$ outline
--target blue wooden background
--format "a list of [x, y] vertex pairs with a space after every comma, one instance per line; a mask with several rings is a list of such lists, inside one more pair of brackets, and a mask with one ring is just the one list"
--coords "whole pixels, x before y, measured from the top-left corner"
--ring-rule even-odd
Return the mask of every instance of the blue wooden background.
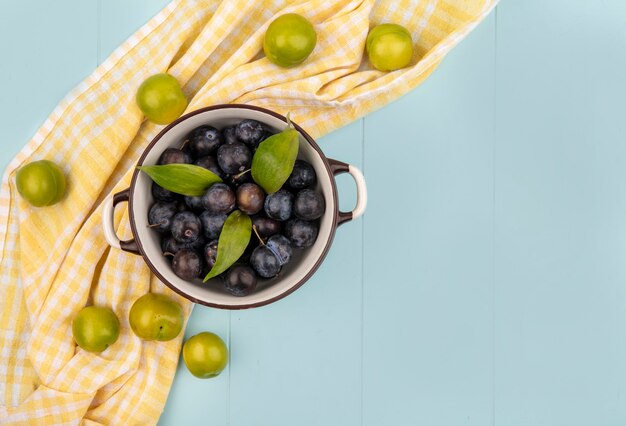
[[[187, 335], [206, 330], [217, 332], [229, 343], [232, 357], [228, 370], [214, 380], [194, 380], [181, 363], [160, 425], [497, 425], [626, 425], [626, 3], [622, 0], [503, 0], [494, 13], [452, 52], [427, 82], [404, 98], [320, 140], [327, 155], [363, 167], [369, 187], [370, 205], [364, 218], [340, 228], [329, 257], [315, 277], [292, 296], [268, 307], [238, 313], [195, 307]], [[0, 0], [0, 164], [3, 168], [32, 135], [62, 97], [101, 62], [122, 41], [166, 4], [166, 0]], [[348, 177], [339, 178], [341, 205], [346, 209], [354, 205], [354, 186]]]

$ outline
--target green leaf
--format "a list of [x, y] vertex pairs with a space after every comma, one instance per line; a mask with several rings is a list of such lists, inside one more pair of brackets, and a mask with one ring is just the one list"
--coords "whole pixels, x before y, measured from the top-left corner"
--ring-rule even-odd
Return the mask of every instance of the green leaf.
[[215, 264], [203, 280], [203, 283], [225, 271], [239, 259], [244, 252], [249, 243], [252, 229], [252, 222], [249, 216], [236, 209], [227, 218], [224, 224], [218, 240], [218, 250]]
[[190, 196], [200, 196], [204, 194], [209, 187], [215, 183], [222, 182], [221, 178], [212, 172], [202, 167], [188, 164], [169, 164], [167, 165], [141, 166], [138, 169], [150, 176], [154, 182], [166, 189], [175, 193]]
[[297, 157], [299, 145], [299, 133], [293, 128], [288, 116], [288, 127], [280, 133], [271, 136], [259, 144], [252, 161], [251, 172], [254, 181], [258, 184], [269, 194], [273, 193], [279, 190], [288, 179], [293, 169], [295, 161]]

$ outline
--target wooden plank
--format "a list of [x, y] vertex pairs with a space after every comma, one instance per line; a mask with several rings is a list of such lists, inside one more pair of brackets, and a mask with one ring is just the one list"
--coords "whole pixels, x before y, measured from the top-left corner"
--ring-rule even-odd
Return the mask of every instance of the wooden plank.
[[25, 2], [17, 0], [8, 0], [0, 3], [0, 88], [0, 158], [0, 168], [4, 169], [11, 159], [29, 140], [64, 96], [85, 77], [89, 75], [96, 66], [97, 22], [97, 5], [95, 0], [61, 0], [53, 2]]
[[365, 218], [364, 251], [364, 321], [363, 402], [364, 425], [484, 425], [492, 423], [493, 194], [494, 60], [495, 20], [493, 14], [453, 52], [424, 84], [402, 99], [365, 118], [365, 172], [369, 183], [370, 203]]
[[[210, 419], [210, 424], [221, 425], [228, 425], [229, 401], [229, 387], [231, 368], [231, 364], [217, 377], [204, 380], [195, 377], [186, 369], [181, 352], [181, 356], [174, 381], [163, 413], [159, 421], [159, 425], [205, 425]], [[220, 336], [230, 348], [230, 313], [218, 310], [196, 305], [188, 322], [185, 333], [185, 340], [196, 334], [205, 331], [210, 331]]]
[[496, 275], [498, 284], [496, 296], [496, 422], [503, 425], [622, 425], [626, 416], [626, 324], [624, 317], [626, 310], [626, 201], [625, 134], [626, 86], [624, 82], [626, 35], [626, 4], [619, 0], [598, 2], [529, 0], [502, 3], [498, 10], [497, 67], [498, 142], [496, 164]]
[[100, 37], [98, 46], [99, 62], [103, 61], [120, 45], [131, 35], [169, 3], [169, 0], [98, 0], [99, 4], [100, 24]]

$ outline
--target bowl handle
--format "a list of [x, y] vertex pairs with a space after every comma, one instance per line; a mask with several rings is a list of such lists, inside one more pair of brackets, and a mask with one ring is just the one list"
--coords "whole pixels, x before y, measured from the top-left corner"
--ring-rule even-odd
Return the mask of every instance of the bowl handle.
[[363, 215], [367, 202], [367, 190], [364, 177], [361, 171], [353, 165], [329, 158], [328, 159], [333, 176], [336, 176], [343, 173], [349, 173], [353, 178], [356, 184], [357, 196], [357, 200], [355, 208], [349, 212], [338, 211], [337, 216], [337, 224], [338, 226], [348, 221], [354, 220]]
[[114, 211], [116, 205], [122, 202], [128, 202], [129, 198], [129, 188], [115, 194], [112, 198], [108, 198], [104, 201], [102, 218], [104, 233], [106, 239], [110, 246], [134, 254], [139, 255], [140, 253], [137, 245], [134, 239], [126, 240], [120, 240], [117, 236], [114, 226]]

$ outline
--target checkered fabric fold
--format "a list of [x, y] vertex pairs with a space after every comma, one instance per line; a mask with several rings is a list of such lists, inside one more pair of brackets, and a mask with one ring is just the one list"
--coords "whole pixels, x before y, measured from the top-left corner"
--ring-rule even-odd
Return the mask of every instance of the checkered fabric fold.
[[[167, 343], [142, 342], [130, 331], [127, 319], [131, 303], [149, 291], [166, 293], [180, 301], [188, 315], [192, 306], [153, 277], [140, 257], [107, 247], [101, 224], [103, 199], [128, 186], [134, 165], [145, 146], [163, 127], [145, 121], [134, 100], [136, 89], [147, 76], [167, 71], [179, 80], [190, 101], [188, 111], [217, 103], [244, 103], [262, 106], [284, 114], [290, 111], [292, 119], [318, 138], [403, 95], [423, 81], [451, 49], [488, 14], [498, 0], [263, 0], [175, 0], [129, 39], [62, 101], [34, 137], [5, 170], [0, 193], [0, 424], [102, 424], [123, 425], [156, 423], [163, 409], [178, 361], [182, 335]], [[262, 56], [262, 38], [267, 27], [274, 17], [290, 11], [304, 15], [315, 25], [319, 43], [304, 65], [282, 70]], [[416, 52], [410, 67], [387, 74], [373, 69], [364, 56], [365, 40], [370, 26], [387, 22], [403, 24], [412, 34]], [[60, 204], [34, 209], [19, 197], [15, 187], [15, 171], [25, 163], [46, 158], [60, 164], [68, 177], [68, 194]], [[78, 349], [72, 340], [71, 319], [87, 303], [111, 307], [121, 320], [120, 340], [99, 355]], [[127, 212], [117, 211], [118, 235], [130, 236]]]

